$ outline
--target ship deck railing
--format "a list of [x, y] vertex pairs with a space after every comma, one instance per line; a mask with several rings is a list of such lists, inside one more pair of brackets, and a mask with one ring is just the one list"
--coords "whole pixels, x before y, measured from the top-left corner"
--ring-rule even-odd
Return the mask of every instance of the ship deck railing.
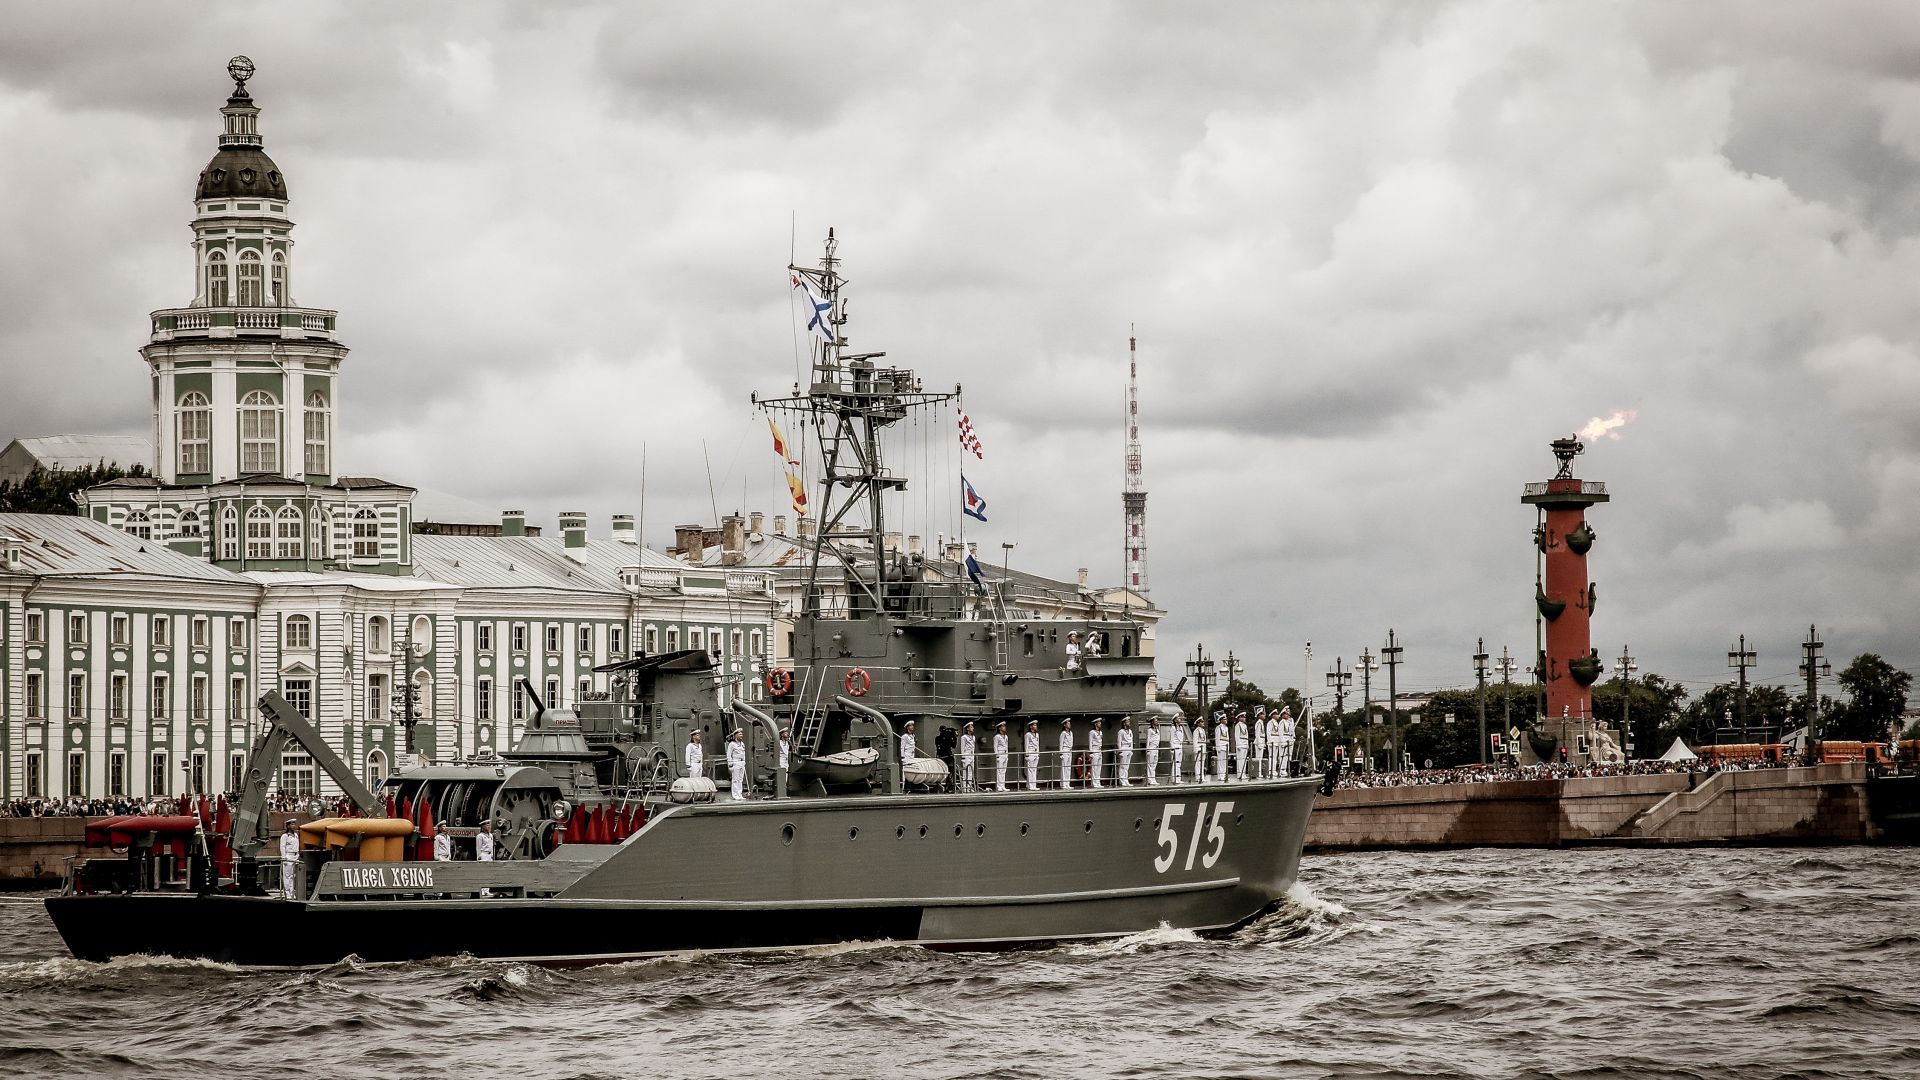
[[[1085, 747], [1085, 732], [1081, 732], [1075, 750], [1064, 753], [1056, 748], [1028, 756], [1018, 740], [1010, 745], [1005, 764], [1005, 790], [1028, 791], [1028, 763], [1032, 758], [1034, 782], [1038, 790], [1065, 790], [1148, 785], [1148, 754], [1137, 741], [1122, 775], [1120, 755], [1109, 732], [1097, 760]], [[949, 786], [955, 791], [991, 791], [999, 788], [999, 774], [989, 735], [985, 742], [986, 748], [976, 752], [971, 771], [964, 767], [964, 759], [957, 749], [950, 755], [919, 752], [918, 757], [937, 756], [950, 764]], [[1237, 756], [1229, 749], [1226, 781], [1281, 779], [1281, 765], [1268, 754], [1256, 759], [1249, 750], [1246, 774], [1241, 773]], [[1209, 753], [1204, 776], [1196, 776], [1193, 757], [1183, 752], [1180, 784], [1217, 783], [1222, 779], [1215, 756]], [[1173, 785], [1171, 752], [1163, 742], [1154, 764], [1152, 785]], [[1293, 778], [1304, 775], [1297, 761], [1285, 773]], [[923, 745], [927, 734], [919, 733]]]

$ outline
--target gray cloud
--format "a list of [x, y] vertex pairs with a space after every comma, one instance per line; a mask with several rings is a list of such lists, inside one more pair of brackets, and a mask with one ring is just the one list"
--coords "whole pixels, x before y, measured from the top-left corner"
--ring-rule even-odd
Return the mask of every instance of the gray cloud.
[[[961, 382], [989, 456], [967, 470], [996, 508], [982, 547], [1016, 540], [1015, 562], [1043, 573], [1119, 575], [1120, 396], [1128, 325], [1139, 326], [1154, 596], [1172, 610], [1161, 650], [1234, 647], [1261, 682], [1297, 683], [1305, 639], [1319, 668], [1397, 631], [1408, 641], [1408, 685], [1461, 683], [1475, 637], [1531, 654], [1531, 517], [1517, 493], [1552, 467], [1543, 442], [1620, 407], [1639, 417], [1580, 464], [1616, 494], [1594, 513], [1601, 652], [1631, 643], [1644, 668], [1706, 683], [1722, 678], [1722, 639], [1758, 638], [1766, 671], [1792, 671], [1796, 638], [1818, 620], [1837, 659], [1870, 649], [1920, 665], [1920, 575], [1906, 551], [1920, 527], [1920, 323], [1910, 289], [1920, 267], [1920, 29], [1903, 5], [1101, 5], [934, 9], [467, 4], [455, 9], [356, 4], [283, 8], [93, 7], [9, 10], [0, 34], [0, 434], [146, 430], [146, 392], [137, 354], [148, 310], [188, 300], [187, 187], [213, 148], [227, 55], [252, 54], [266, 140], [296, 194], [296, 296], [343, 313], [343, 465], [539, 514], [637, 512], [643, 451], [648, 530], [782, 497], [748, 394], [790, 382], [797, 334], [781, 267], [837, 226], [853, 287], [853, 342], [919, 368], [933, 386]], [[955, 531], [948, 429], [933, 424], [903, 433], [899, 449], [939, 474], [896, 508], [909, 532]]]

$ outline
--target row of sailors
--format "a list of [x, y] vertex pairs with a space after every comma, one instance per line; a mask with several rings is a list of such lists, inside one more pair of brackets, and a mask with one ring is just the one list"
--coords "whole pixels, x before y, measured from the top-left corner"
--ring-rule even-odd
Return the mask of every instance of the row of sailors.
[[[1270, 715], [1261, 706], [1250, 721], [1247, 713], [1241, 711], [1230, 729], [1224, 713], [1217, 713], [1211, 734], [1211, 759], [1217, 781], [1227, 781], [1230, 760], [1235, 778], [1243, 780], [1287, 777], [1298, 726], [1286, 707]], [[1182, 784], [1187, 747], [1192, 746], [1194, 783], [1207, 780], [1209, 730], [1204, 719], [1195, 722], [1190, 732], [1182, 719], [1167, 725], [1166, 748], [1170, 757], [1169, 783]], [[1086, 737], [1081, 775], [1088, 787], [1104, 787], [1106, 759], [1103, 720], [1094, 718]], [[958, 761], [957, 780], [960, 791], [977, 788], [979, 741], [974, 721], [966, 722], [955, 750]], [[1136, 742], [1131, 719], [1123, 717], [1114, 738], [1117, 763], [1113, 779], [1121, 786], [1131, 786]], [[1022, 760], [1026, 790], [1040, 790], [1041, 739], [1038, 719], [1030, 719], [1024, 739]], [[1009, 740], [1006, 721], [998, 721], [991, 746], [995, 790], [1008, 791]], [[1144, 736], [1145, 784], [1159, 784], [1162, 733], [1160, 723], [1147, 723]], [[1063, 718], [1058, 739], [1058, 761], [1075, 761], [1075, 739], [1071, 720]], [[912, 761], [917, 754], [913, 721], [908, 720], [900, 737], [901, 761]], [[1062, 788], [1074, 786], [1074, 771], [1063, 767], [1053, 783]]]
[[[1236, 779], [1284, 778], [1288, 774], [1298, 727], [1287, 706], [1272, 714], [1257, 706], [1251, 719], [1243, 710], [1229, 729], [1224, 711], [1216, 713], [1211, 735], [1215, 780], [1226, 782], [1231, 760]], [[1209, 730], [1205, 718], [1197, 719], [1189, 732], [1183, 718], [1166, 725], [1171, 784], [1182, 784], [1186, 748], [1192, 746], [1194, 783], [1207, 780]], [[958, 758], [957, 781], [961, 791], [977, 787], [979, 740], [974, 721], [966, 721], [955, 751]], [[1094, 718], [1086, 738], [1084, 778], [1092, 788], [1103, 787], [1105, 767], [1103, 720]], [[744, 729], [734, 729], [725, 747], [732, 799], [742, 799], [748, 768]], [[1131, 718], [1122, 718], [1115, 736], [1116, 782], [1131, 787], [1135, 740]], [[1023, 761], [1027, 790], [1040, 790], [1040, 721], [1030, 718], [1025, 735]], [[1010, 749], [1006, 721], [998, 721], [991, 745], [996, 790], [1006, 791]], [[1162, 745], [1161, 724], [1148, 723], [1144, 738], [1146, 784], [1157, 786]], [[684, 756], [688, 776], [703, 777], [705, 756], [699, 731], [691, 732]], [[898, 741], [902, 764], [919, 757], [914, 720], [905, 721]], [[1059, 761], [1074, 761], [1075, 750], [1072, 720], [1062, 719], [1058, 743]], [[777, 750], [779, 768], [789, 768], [791, 729], [781, 728]], [[1073, 772], [1063, 767], [1055, 783], [1062, 788], [1073, 786]]]

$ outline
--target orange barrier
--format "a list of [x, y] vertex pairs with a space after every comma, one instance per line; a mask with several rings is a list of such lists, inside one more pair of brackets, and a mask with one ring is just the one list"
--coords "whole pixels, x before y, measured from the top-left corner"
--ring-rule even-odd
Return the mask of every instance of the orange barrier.
[[[396, 862], [406, 860], [406, 840], [415, 830], [414, 823], [400, 818], [348, 818], [336, 817], [319, 819], [300, 825], [299, 830], [302, 848], [338, 850], [345, 848], [356, 836], [360, 841], [356, 859], [363, 862]], [[336, 857], [349, 858], [344, 852]]]

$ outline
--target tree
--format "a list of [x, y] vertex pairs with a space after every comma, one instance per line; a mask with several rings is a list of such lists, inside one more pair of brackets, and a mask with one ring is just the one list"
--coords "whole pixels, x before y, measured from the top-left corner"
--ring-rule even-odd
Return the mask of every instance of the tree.
[[1905, 710], [1912, 678], [1910, 674], [1895, 668], [1875, 653], [1862, 653], [1838, 674], [1839, 685], [1848, 696], [1847, 700], [1834, 706], [1820, 726], [1820, 738], [1827, 739], [1886, 741]]
[[102, 461], [76, 470], [35, 468], [19, 482], [0, 482], [0, 512], [76, 515], [79, 511], [73, 497], [80, 491], [122, 477], [142, 477], [147, 475], [145, 466], [137, 463], [130, 468]]
[[[1427, 705], [1420, 711], [1418, 724], [1406, 712], [1401, 715], [1409, 761], [1422, 768], [1430, 760], [1437, 769], [1479, 763], [1478, 738], [1478, 690], [1443, 690], [1432, 694]], [[1496, 729], [1499, 723], [1499, 715], [1490, 710], [1489, 731]], [[1446, 723], [1448, 713], [1453, 713], [1454, 723]]]
[[[1685, 688], [1651, 672], [1629, 683], [1627, 716], [1629, 726], [1628, 741], [1633, 744], [1635, 757], [1657, 757], [1670, 743], [1689, 692]], [[1621, 715], [1621, 687], [1619, 681], [1595, 683], [1592, 689], [1593, 714], [1604, 725], [1617, 725]]]

